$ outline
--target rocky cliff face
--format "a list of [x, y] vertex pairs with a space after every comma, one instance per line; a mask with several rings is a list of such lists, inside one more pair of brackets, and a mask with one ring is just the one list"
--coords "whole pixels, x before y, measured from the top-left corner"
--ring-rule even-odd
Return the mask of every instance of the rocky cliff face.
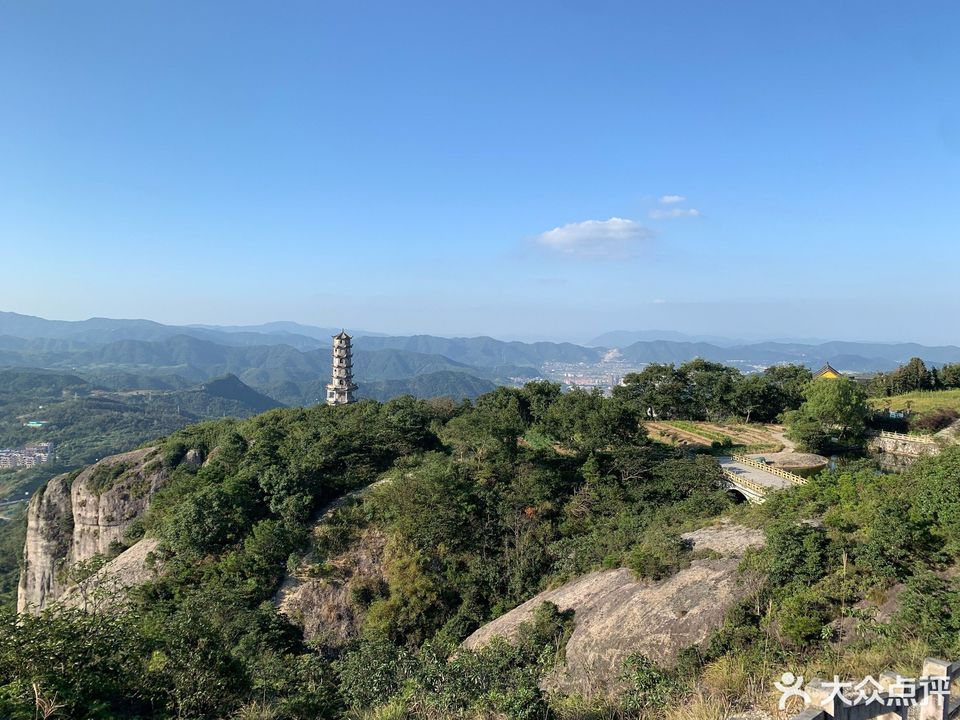
[[24, 562], [18, 589], [18, 613], [33, 605], [37, 611], [45, 605], [48, 599], [58, 596], [63, 589], [57, 579], [57, 563], [67, 556], [72, 542], [73, 524], [70, 489], [67, 475], [55, 478], [35, 493], [28, 507], [28, 521], [24, 553]]
[[702, 643], [721, 625], [727, 610], [749, 593], [751, 588], [737, 569], [746, 548], [761, 546], [765, 540], [761, 532], [730, 524], [721, 524], [684, 535], [694, 544], [694, 551], [710, 550], [713, 557], [694, 560], [689, 567], [660, 582], [638, 581], [628, 569], [620, 569], [594, 572], [537, 596], [477, 630], [463, 643], [466, 648], [478, 648], [497, 636], [509, 639], [515, 636], [521, 624], [530, 620], [535, 609], [545, 601], [554, 602], [561, 610], [574, 609], [575, 628], [566, 646], [566, 662], [543, 681], [545, 689], [590, 696], [615, 693], [624, 660], [632, 653], [640, 652], [660, 664], [672, 665], [682, 648]]
[[56, 600], [65, 606], [91, 611], [108, 606], [126, 589], [137, 586], [154, 578], [159, 574], [160, 567], [153, 556], [160, 543], [154, 538], [143, 538], [137, 542], [85, 579], [64, 589]]
[[112, 551], [122, 540], [131, 523], [142, 515], [155, 492], [163, 485], [167, 478], [155, 448], [147, 448], [106, 458], [87, 468], [75, 477], [64, 475], [54, 478], [32, 498], [28, 510], [28, 523], [24, 554], [24, 565], [18, 590], [18, 612], [38, 612], [62, 595], [64, 591], [63, 569], [72, 565]]

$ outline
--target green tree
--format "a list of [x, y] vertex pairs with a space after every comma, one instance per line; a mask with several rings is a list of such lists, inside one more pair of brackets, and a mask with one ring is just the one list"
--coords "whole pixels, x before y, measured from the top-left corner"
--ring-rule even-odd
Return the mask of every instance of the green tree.
[[825, 532], [821, 528], [804, 523], [785, 522], [774, 524], [767, 529], [767, 545], [765, 552], [768, 562], [768, 574], [770, 585], [777, 592], [783, 594], [791, 587], [808, 586], [822, 577], [828, 572], [829, 546]]
[[798, 409], [804, 400], [804, 392], [807, 385], [812, 379], [812, 372], [803, 365], [787, 364], [771, 366], [765, 369], [763, 375], [779, 390], [781, 409], [776, 413], [778, 414], [786, 410]]
[[518, 440], [528, 427], [526, 399], [520, 389], [501, 387], [494, 391], [478, 398], [473, 409], [460, 415], [449, 422], [446, 427], [446, 438], [463, 454], [472, 454], [480, 460], [492, 453], [498, 453], [509, 459], [516, 457]]
[[636, 413], [632, 407], [618, 399], [605, 399], [600, 392], [575, 389], [563, 395], [550, 406], [543, 423], [544, 431], [567, 448], [584, 455], [611, 446], [637, 443], [645, 437]]
[[899, 394], [921, 390], [928, 390], [932, 388], [932, 378], [930, 373], [922, 359], [915, 357], [890, 374], [893, 393]]
[[128, 613], [91, 613], [54, 607], [37, 616], [3, 611], [0, 615], [0, 717], [26, 720], [36, 718], [35, 693], [44, 701], [60, 707], [55, 717], [92, 718], [143, 717], [149, 712], [149, 706], [159, 698], [150, 679], [144, 677], [142, 658], [149, 648], [137, 627], [137, 618]]
[[689, 399], [689, 407], [690, 419], [705, 419], [714, 420], [726, 417], [734, 413], [734, 399], [736, 384], [742, 380], [742, 376], [736, 369], [717, 363], [698, 358], [681, 365], [677, 373], [686, 380]]
[[775, 384], [762, 374], [752, 374], [744, 377], [736, 384], [733, 394], [733, 404], [736, 409], [744, 418], [745, 422], [757, 421], [766, 422], [774, 420], [783, 409], [781, 403], [782, 396]]
[[939, 377], [941, 385], [945, 388], [960, 388], [960, 363], [953, 363], [942, 366], [939, 370]]
[[930, 390], [935, 389], [937, 385], [944, 383], [939, 373], [932, 373], [921, 358], [914, 357], [896, 370], [888, 373], [880, 373], [871, 381], [870, 388], [871, 395], [882, 396], [897, 395], [922, 390]]
[[804, 402], [798, 410], [787, 415], [789, 437], [813, 452], [825, 451], [832, 445], [843, 447], [861, 447], [866, 437], [866, 422], [869, 412], [866, 402], [866, 392], [860, 384], [848, 378], [814, 380], [807, 385]]
[[641, 417], [667, 419], [689, 417], [691, 402], [689, 385], [686, 377], [671, 364], [654, 364], [649, 365], [638, 373], [629, 373], [624, 377], [623, 384], [613, 389], [614, 397], [620, 399], [633, 406]]
[[562, 387], [560, 383], [556, 383], [545, 380], [537, 380], [525, 384], [522, 390], [528, 408], [531, 421], [536, 424], [544, 420], [550, 407], [562, 397]]

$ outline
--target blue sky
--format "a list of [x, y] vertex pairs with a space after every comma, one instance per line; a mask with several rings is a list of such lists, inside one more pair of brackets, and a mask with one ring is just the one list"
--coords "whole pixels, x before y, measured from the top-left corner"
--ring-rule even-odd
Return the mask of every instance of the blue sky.
[[92, 316], [145, 317], [175, 323], [252, 323], [277, 319], [387, 331], [585, 340], [606, 330], [659, 328], [747, 337], [812, 337], [960, 342], [960, 4], [944, 2], [323, 2], [21, 2], [0, 1], [0, 309], [67, 319]]

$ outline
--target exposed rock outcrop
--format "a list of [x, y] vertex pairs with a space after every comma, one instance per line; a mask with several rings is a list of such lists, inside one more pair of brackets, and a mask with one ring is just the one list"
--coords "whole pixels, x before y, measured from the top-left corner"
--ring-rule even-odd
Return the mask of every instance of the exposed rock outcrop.
[[24, 560], [18, 588], [18, 613], [28, 609], [38, 611], [44, 607], [50, 599], [57, 597], [63, 591], [57, 577], [58, 566], [68, 554], [72, 544], [73, 520], [70, 488], [67, 475], [61, 475], [50, 480], [47, 485], [36, 492], [29, 503], [27, 514], [27, 528], [24, 549]]
[[947, 445], [956, 444], [960, 443], [960, 420], [957, 420], [947, 427], [934, 434], [934, 438], [940, 443]]
[[625, 659], [632, 653], [641, 652], [660, 664], [672, 664], [682, 648], [702, 643], [721, 625], [727, 610], [750, 593], [750, 587], [737, 569], [746, 548], [763, 546], [763, 532], [725, 523], [683, 535], [695, 545], [694, 551], [712, 550], [715, 557], [692, 560], [691, 566], [660, 582], [638, 581], [629, 569], [621, 569], [593, 572], [555, 589], [544, 592], [474, 632], [463, 644], [468, 648], [478, 648], [498, 635], [509, 640], [540, 604], [546, 601], [554, 603], [562, 610], [574, 609], [576, 626], [567, 644], [565, 663], [543, 681], [547, 689], [588, 696], [615, 692], [618, 688], [617, 679]]
[[135, 587], [156, 577], [159, 570], [153, 555], [160, 542], [153, 538], [143, 538], [125, 550], [87, 578], [64, 589], [56, 600], [66, 606], [89, 610], [109, 605], [128, 588]]
[[18, 589], [18, 612], [38, 612], [55, 600], [64, 592], [63, 568], [107, 554], [122, 541], [132, 522], [142, 515], [155, 492], [165, 483], [167, 476], [154, 448], [146, 448], [106, 458], [87, 468], [74, 477], [70, 474], [56, 477], [34, 495], [29, 505], [27, 535], [24, 550], [24, 565]]
[[384, 582], [383, 568], [386, 538], [378, 528], [368, 527], [344, 550], [321, 565], [316, 563], [314, 539], [320, 534], [342, 508], [388, 480], [381, 480], [336, 499], [318, 511], [313, 523], [311, 543], [305, 557], [294, 571], [286, 575], [274, 598], [274, 604], [278, 611], [302, 628], [305, 638], [320, 647], [331, 650], [340, 648], [356, 635], [362, 623], [363, 610], [354, 599], [354, 590], [363, 585], [367, 590], [376, 592], [378, 585]]
[[326, 574], [322, 577], [301, 577], [295, 585], [287, 587], [278, 599], [278, 610], [302, 628], [305, 639], [321, 647], [333, 650], [340, 648], [356, 636], [363, 620], [363, 609], [355, 600], [354, 591], [364, 589], [375, 594], [379, 586], [383, 584], [383, 559], [386, 540], [382, 532], [374, 528], [367, 528], [347, 550], [330, 559], [326, 565]]

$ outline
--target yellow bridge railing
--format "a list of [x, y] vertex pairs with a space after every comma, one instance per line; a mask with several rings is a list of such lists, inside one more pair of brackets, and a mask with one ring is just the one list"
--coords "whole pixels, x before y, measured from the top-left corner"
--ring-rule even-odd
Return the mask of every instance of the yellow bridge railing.
[[752, 481], [743, 476], [726, 469], [722, 468], [723, 474], [734, 484], [745, 488], [755, 493], [762, 498], [771, 488]]
[[730, 457], [734, 460], [741, 463], [764, 471], [787, 480], [796, 485], [802, 485], [807, 483], [807, 479], [799, 475], [761, 462], [746, 456], [733, 453]]
[[936, 444], [936, 441], [933, 437], [924, 435], [912, 435], [894, 432], [884, 431], [879, 431], [879, 437], [897, 440], [930, 444]]

